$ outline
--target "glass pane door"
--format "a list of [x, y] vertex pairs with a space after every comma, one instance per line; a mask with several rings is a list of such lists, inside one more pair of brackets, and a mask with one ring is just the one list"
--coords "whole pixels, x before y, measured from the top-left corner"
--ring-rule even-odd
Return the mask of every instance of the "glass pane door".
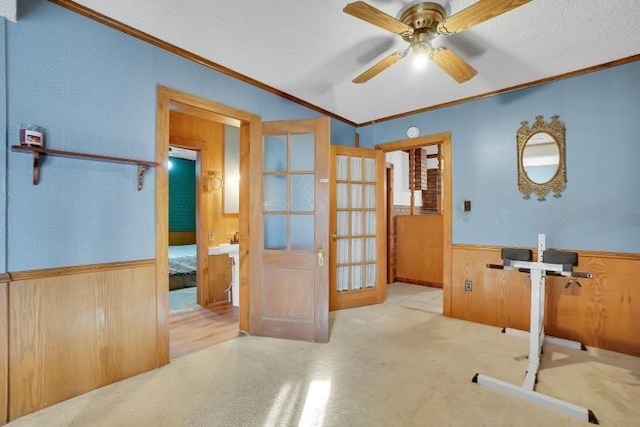
[[325, 254], [329, 253], [329, 210], [330, 118], [323, 117], [314, 119], [263, 122], [260, 126], [262, 138], [251, 138], [249, 179], [251, 184], [249, 195], [251, 236], [249, 280], [244, 290], [250, 294], [249, 321], [251, 335], [256, 335], [322, 342], [327, 342], [329, 337], [329, 263], [325, 261]]
[[376, 252], [378, 236], [376, 222], [378, 218], [376, 211], [378, 207], [376, 198], [378, 191], [376, 159], [369, 154], [354, 154], [350, 155], [338, 154], [335, 158], [335, 189], [336, 193], [335, 220], [336, 228], [334, 236], [336, 252], [335, 256], [336, 276], [336, 289], [338, 293], [362, 290], [375, 287], [377, 280], [377, 259]]
[[315, 229], [314, 225], [316, 169], [315, 164], [315, 135], [311, 133], [295, 134], [265, 135], [264, 144], [263, 169], [263, 201], [262, 205], [264, 218], [264, 249], [306, 252], [315, 252]]

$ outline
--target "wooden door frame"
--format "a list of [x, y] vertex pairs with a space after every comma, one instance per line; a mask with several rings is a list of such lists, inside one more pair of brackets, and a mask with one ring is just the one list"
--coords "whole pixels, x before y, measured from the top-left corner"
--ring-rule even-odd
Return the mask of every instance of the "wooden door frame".
[[444, 165], [444, 183], [443, 236], [443, 314], [450, 317], [452, 308], [451, 287], [451, 279], [452, 267], [451, 262], [452, 256], [451, 252], [452, 234], [452, 149], [451, 132], [444, 132], [411, 139], [406, 139], [375, 145], [376, 149], [381, 150], [386, 153], [388, 152], [421, 147], [432, 145], [441, 145], [442, 149], [442, 157]]
[[[169, 287], [168, 280], [168, 175], [166, 166], [168, 157], [171, 105], [179, 106], [174, 110], [224, 123], [240, 124], [240, 173], [239, 228], [240, 242], [239, 246], [240, 274], [240, 329], [249, 333], [249, 292], [250, 274], [248, 258], [249, 242], [249, 193], [250, 189], [249, 176], [249, 162], [250, 146], [261, 143], [261, 118], [257, 115], [184, 92], [157, 85], [156, 137], [156, 160], [161, 166], [156, 169], [156, 200], [155, 204], [156, 224], [156, 292], [157, 344], [157, 365], [161, 366], [169, 363], [170, 357], [169, 349], [168, 296]], [[202, 233], [208, 231], [202, 226]]]
[[393, 234], [394, 226], [392, 218], [393, 216], [393, 182], [394, 167], [393, 163], [386, 162], [385, 171], [385, 200], [384, 200], [386, 212], [386, 236], [387, 252], [386, 256], [387, 272], [387, 284], [390, 284], [394, 282], [395, 278], [393, 271], [393, 265], [391, 261], [392, 251], [391, 238]]

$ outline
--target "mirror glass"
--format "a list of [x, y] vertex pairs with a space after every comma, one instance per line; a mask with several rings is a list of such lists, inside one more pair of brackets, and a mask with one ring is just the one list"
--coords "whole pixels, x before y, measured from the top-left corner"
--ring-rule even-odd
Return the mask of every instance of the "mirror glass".
[[560, 159], [560, 150], [557, 142], [550, 134], [543, 132], [539, 132], [532, 135], [526, 142], [522, 155], [522, 165], [527, 176], [532, 182], [539, 184], [545, 183], [551, 180], [558, 171]]
[[239, 152], [240, 138], [240, 129], [236, 127], [225, 125], [224, 142], [224, 184], [223, 188], [224, 198], [224, 213], [239, 213], [239, 187], [240, 171], [239, 164], [240, 156]]

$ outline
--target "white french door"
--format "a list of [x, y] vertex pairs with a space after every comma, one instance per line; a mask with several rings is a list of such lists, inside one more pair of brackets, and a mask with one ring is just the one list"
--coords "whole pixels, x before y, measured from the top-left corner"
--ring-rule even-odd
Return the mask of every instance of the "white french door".
[[331, 234], [330, 277], [330, 311], [380, 303], [386, 299], [386, 238], [384, 187], [385, 183], [384, 154], [378, 150], [333, 146], [331, 150], [332, 169], [331, 174], [330, 230]]

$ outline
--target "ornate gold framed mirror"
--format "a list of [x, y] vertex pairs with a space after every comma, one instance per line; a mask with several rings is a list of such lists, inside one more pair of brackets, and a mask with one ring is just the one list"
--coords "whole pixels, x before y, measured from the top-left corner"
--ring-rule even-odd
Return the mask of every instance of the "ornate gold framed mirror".
[[544, 120], [543, 116], [536, 116], [535, 122], [530, 127], [528, 121], [523, 121], [517, 133], [518, 165], [518, 187], [524, 199], [529, 199], [532, 193], [536, 195], [539, 201], [545, 201], [547, 193], [552, 192], [557, 199], [566, 187], [566, 133], [565, 124], [559, 120], [559, 116], [554, 115], [548, 123]]

